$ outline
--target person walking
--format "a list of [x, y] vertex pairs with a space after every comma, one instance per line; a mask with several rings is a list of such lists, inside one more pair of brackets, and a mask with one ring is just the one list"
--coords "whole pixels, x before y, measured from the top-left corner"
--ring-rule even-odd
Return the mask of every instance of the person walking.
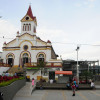
[[75, 91], [76, 87], [74, 83], [73, 82], [72, 87], [73, 95], [71, 96], [75, 96]]
[[32, 78], [32, 88], [31, 95], [34, 89], [34, 78]]

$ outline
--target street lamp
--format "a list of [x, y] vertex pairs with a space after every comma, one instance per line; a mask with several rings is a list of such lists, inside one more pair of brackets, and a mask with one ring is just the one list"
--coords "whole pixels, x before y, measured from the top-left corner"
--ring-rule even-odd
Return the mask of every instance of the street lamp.
[[78, 45], [76, 50], [77, 52], [77, 73], [76, 77], [77, 75], [77, 81], [79, 85], [79, 72], [78, 61], [78, 55], [79, 47]]

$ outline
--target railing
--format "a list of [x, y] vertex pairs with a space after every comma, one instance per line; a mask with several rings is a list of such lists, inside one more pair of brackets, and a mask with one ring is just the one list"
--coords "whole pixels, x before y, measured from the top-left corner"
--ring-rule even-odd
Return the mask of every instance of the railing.
[[1, 63], [0, 62], [0, 67], [11, 67], [9, 64]]
[[[62, 67], [62, 63], [58, 62], [58, 63], [53, 62], [55, 63], [51, 62], [53, 63], [48, 62], [48, 64], [47, 62], [45, 67]], [[31, 63], [27, 63], [26, 62], [25, 67], [37, 67], [37, 63], [35, 62], [36, 63], [32, 62]]]

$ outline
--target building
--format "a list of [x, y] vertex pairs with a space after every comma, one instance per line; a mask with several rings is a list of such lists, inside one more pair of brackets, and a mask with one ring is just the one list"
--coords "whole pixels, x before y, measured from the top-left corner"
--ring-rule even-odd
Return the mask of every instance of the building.
[[3, 47], [2, 46], [3, 51], [4, 52], [0, 53], [2, 60], [3, 58], [3, 63], [10, 65], [12, 67], [19, 67], [23, 68], [24, 66], [24, 64], [27, 68], [32, 67], [30, 68], [35, 67], [37, 67], [37, 62], [42, 61], [46, 62], [46, 67], [51, 68], [58, 68], [62, 69], [62, 60], [60, 59], [58, 60], [57, 58], [58, 56], [55, 52], [53, 48], [50, 40], [49, 40], [46, 42], [42, 40], [38, 37], [37, 36], [36, 27], [37, 29], [37, 20], [35, 16], [34, 17], [31, 9], [31, 7], [30, 5], [26, 14], [21, 20], [21, 33], [17, 32], [16, 38], [9, 42], [8, 43], [4, 42]]

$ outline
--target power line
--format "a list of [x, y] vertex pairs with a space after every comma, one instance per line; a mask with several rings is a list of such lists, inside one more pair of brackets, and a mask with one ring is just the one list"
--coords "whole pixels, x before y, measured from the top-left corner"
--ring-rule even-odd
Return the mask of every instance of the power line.
[[[79, 43], [81, 44], [75, 43], [71, 43], [59, 42], [52, 42], [50, 43], [57, 44], [63, 44], [76, 45], [81, 45], [94, 46], [100, 46], [100, 45], [90, 44], [85, 44]], [[7, 39], [12, 39], [12, 40], [17, 38], [6, 38], [3, 36], [4, 37], [0, 37], [0, 38]], [[25, 39], [17, 39], [20, 40], [27, 40]], [[35, 40], [28, 40], [31, 41], [37, 41]]]

